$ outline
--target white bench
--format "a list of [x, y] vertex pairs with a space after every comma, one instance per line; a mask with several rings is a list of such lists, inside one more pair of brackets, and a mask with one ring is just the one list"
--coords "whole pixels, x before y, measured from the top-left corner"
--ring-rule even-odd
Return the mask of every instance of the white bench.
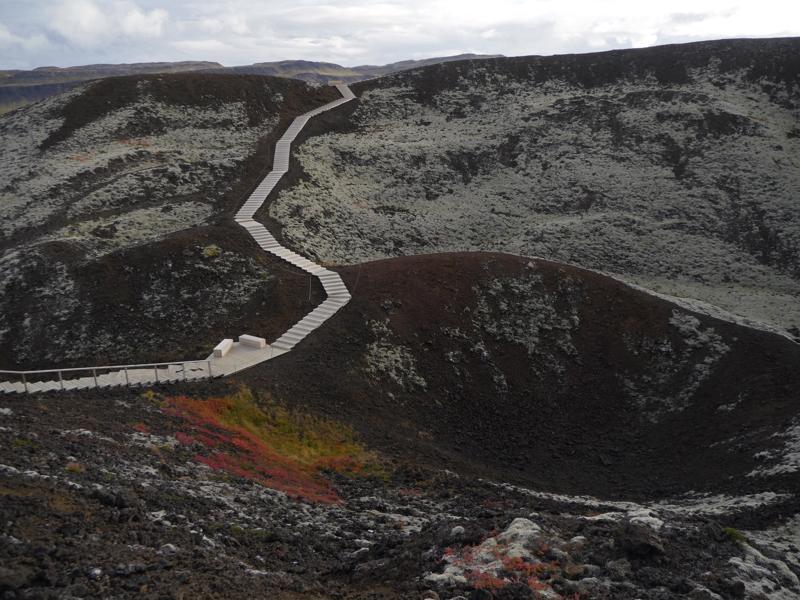
[[215, 358], [219, 358], [223, 357], [230, 351], [233, 346], [233, 339], [226, 338], [221, 341], [218, 345], [214, 347], [213, 351], [213, 355]]
[[266, 347], [266, 340], [263, 338], [245, 334], [239, 336], [239, 343], [242, 345], [259, 349], [262, 349]]

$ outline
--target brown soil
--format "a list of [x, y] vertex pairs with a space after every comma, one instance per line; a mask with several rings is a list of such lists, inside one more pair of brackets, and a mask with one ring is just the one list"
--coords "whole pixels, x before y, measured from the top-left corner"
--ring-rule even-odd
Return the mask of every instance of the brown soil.
[[[613, 497], [659, 497], [688, 491], [796, 489], [797, 479], [787, 476], [763, 480], [745, 477], [757, 464], [752, 455], [779, 443], [769, 436], [785, 427], [797, 412], [795, 391], [800, 383], [800, 346], [783, 338], [697, 315], [703, 327], [712, 327], [730, 347], [683, 411], [668, 413], [655, 422], [626, 395], [619, 374], [647, 375], [653, 364], [627, 347], [625, 337], [681, 342], [670, 322], [674, 305], [629, 288], [602, 275], [555, 263], [535, 261], [548, 293], [554, 293], [566, 276], [580, 283], [583, 299], [579, 306], [581, 326], [572, 334], [577, 352], [561, 375], [534, 372], [531, 359], [523, 346], [483, 335], [490, 359], [483, 359], [442, 331], [446, 327], [474, 334], [475, 284], [497, 277], [520, 277], [529, 260], [508, 255], [475, 253], [409, 257], [375, 262], [340, 270], [354, 298], [342, 311], [289, 354], [242, 374], [244, 382], [271, 390], [285, 401], [348, 421], [374, 445], [391, 454], [476, 475], [521, 482], [541, 489]], [[428, 383], [427, 390], [405, 390], [387, 378], [373, 379], [364, 372], [366, 346], [375, 339], [366, 322], [386, 319], [397, 343], [412, 349], [419, 373]], [[543, 338], [541, 351], [555, 359], [560, 355], [555, 340]], [[496, 368], [506, 375], [508, 392], [499, 394], [493, 376]], [[740, 398], [740, 403], [730, 412], [718, 408]], [[455, 351], [459, 357], [455, 365], [448, 357]]]

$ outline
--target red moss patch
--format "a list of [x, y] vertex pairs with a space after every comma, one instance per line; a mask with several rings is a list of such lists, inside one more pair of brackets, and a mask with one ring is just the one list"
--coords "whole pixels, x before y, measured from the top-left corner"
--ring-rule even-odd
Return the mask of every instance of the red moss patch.
[[368, 466], [369, 455], [353, 439], [350, 431], [334, 423], [295, 415], [276, 405], [270, 404], [263, 410], [257, 405], [249, 391], [242, 390], [229, 396], [199, 399], [182, 396], [167, 398], [164, 405], [165, 412], [182, 417], [192, 425], [191, 433], [178, 432], [174, 435], [183, 445], [200, 444], [205, 449], [194, 456], [195, 460], [212, 468], [259, 483], [267, 487], [284, 492], [291, 497], [313, 502], [336, 503], [342, 501], [320, 471], [326, 470], [352, 474], [364, 473]]
[[150, 429], [149, 428], [145, 423], [141, 422], [136, 422], [138, 423], [133, 424], [132, 428], [136, 431], [140, 433], [149, 433]]

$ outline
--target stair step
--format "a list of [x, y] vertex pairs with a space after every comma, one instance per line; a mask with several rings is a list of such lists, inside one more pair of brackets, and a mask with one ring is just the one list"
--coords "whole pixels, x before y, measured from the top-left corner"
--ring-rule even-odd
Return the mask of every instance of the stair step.
[[339, 309], [340, 305], [335, 299], [330, 298], [326, 298], [324, 302], [323, 302], [314, 309], [316, 311], [334, 311]]
[[291, 329], [286, 332], [281, 336], [282, 338], [293, 339], [299, 340], [304, 338], [306, 336], [306, 332], [294, 331], [292, 327]]
[[313, 266], [313, 263], [305, 259], [301, 260], [290, 260], [291, 263], [301, 268], [307, 269], [308, 267]]
[[329, 294], [329, 299], [337, 301], [337, 303], [335, 311], [337, 311], [344, 307], [352, 298], [348, 293], [347, 295], [341, 294]]
[[291, 336], [286, 334], [282, 334], [276, 341], [281, 343], [286, 344], [296, 345], [302, 338], [297, 336]]
[[325, 317], [318, 315], [313, 315], [310, 312], [307, 316], [302, 319], [299, 323], [305, 323], [311, 325], [315, 328], [319, 327], [323, 323], [327, 320], [327, 316]]
[[314, 330], [316, 328], [313, 324], [304, 323], [300, 321], [291, 328], [289, 329], [287, 333], [301, 333], [304, 335], [306, 335]]

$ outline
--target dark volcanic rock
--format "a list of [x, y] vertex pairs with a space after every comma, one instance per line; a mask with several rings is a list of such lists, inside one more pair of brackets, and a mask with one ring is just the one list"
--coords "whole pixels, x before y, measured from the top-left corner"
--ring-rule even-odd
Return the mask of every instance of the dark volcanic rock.
[[[656, 532], [650, 526], [624, 521], [615, 532], [615, 539], [622, 549], [631, 554], [645, 557], [664, 553], [664, 546]], [[624, 573], [624, 567], [617, 569], [617, 574]]]

